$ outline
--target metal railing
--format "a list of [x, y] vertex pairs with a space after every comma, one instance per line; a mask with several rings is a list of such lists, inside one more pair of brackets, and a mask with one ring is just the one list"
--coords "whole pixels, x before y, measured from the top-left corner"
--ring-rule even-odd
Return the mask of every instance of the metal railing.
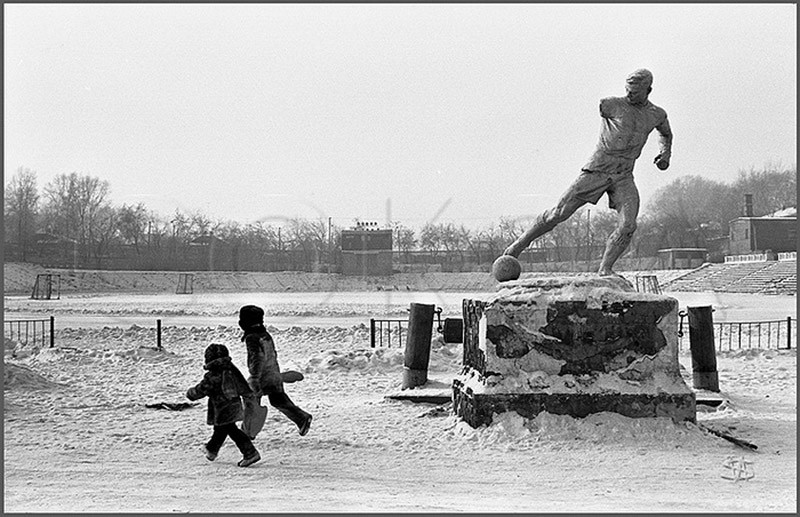
[[376, 346], [383, 347], [385, 342], [387, 347], [391, 347], [393, 342], [396, 342], [397, 346], [402, 347], [404, 335], [407, 335], [408, 325], [408, 319], [378, 319], [370, 318], [370, 347], [375, 348]]
[[[713, 324], [716, 349], [722, 351], [754, 348], [769, 349], [790, 349], [797, 346], [797, 321], [790, 316], [783, 320], [748, 322], [719, 322]], [[370, 344], [371, 348], [397, 346], [402, 347], [408, 328], [408, 319], [370, 319]], [[465, 310], [468, 339], [465, 345], [465, 354], [471, 357], [477, 345], [469, 339], [469, 323], [477, 330], [477, 320], [483, 307], [472, 302]], [[679, 328], [679, 347], [689, 347], [688, 322], [685, 318], [685, 313], [681, 313]]]
[[727, 264], [739, 263], [748, 262], [767, 262], [768, 258], [767, 254], [763, 253], [759, 254], [735, 255], [724, 256], [724, 262]]
[[[396, 342], [399, 347], [403, 346], [404, 337], [408, 335], [409, 319], [378, 319], [370, 318], [370, 345], [372, 348], [379, 347], [383, 347], [385, 342], [387, 348], [392, 346], [392, 342]], [[438, 323], [435, 328], [437, 332], [443, 333], [443, 326], [441, 317], [442, 307], [435, 307], [434, 312]]]
[[[716, 349], [720, 351], [756, 348], [765, 349], [790, 349], [796, 347], [797, 331], [796, 327], [797, 322], [790, 317], [785, 320], [750, 322], [722, 322], [713, 324], [715, 345]], [[688, 323], [681, 317], [679, 327], [679, 347], [689, 346], [689, 338]]]
[[43, 347], [46, 343], [52, 348], [55, 342], [54, 317], [50, 315], [49, 319], [4, 320], [4, 338], [17, 342], [25, 346], [31, 344], [35, 345], [40, 342]]

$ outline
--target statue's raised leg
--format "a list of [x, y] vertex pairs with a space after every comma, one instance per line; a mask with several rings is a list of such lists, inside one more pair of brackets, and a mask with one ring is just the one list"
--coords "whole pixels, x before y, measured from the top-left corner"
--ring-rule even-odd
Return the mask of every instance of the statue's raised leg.
[[587, 202], [576, 198], [573, 194], [572, 188], [564, 194], [555, 207], [549, 209], [538, 215], [533, 226], [524, 233], [504, 250], [504, 255], [510, 255], [516, 258], [537, 238], [549, 232], [558, 224], [569, 218], [575, 211]]

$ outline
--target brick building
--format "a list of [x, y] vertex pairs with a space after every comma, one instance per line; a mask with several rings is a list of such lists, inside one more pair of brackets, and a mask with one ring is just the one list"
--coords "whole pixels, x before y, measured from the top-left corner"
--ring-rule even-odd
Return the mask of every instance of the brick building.
[[379, 276], [392, 274], [392, 229], [380, 229], [376, 223], [360, 223], [349, 230], [343, 230], [341, 236], [342, 270], [343, 275]]
[[788, 208], [775, 213], [758, 217], [753, 216], [752, 205], [746, 197], [745, 210], [745, 215], [730, 222], [729, 249], [729, 255], [745, 255], [770, 251], [776, 253], [797, 251], [797, 216], [796, 207]]

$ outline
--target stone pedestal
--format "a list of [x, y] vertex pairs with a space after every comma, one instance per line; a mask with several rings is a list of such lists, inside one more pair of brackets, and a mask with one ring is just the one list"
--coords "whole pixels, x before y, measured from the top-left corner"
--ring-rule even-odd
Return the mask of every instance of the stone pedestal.
[[490, 423], [495, 412], [515, 411], [528, 419], [543, 411], [580, 417], [607, 410], [631, 417], [651, 417], [668, 416], [677, 421], [695, 421], [695, 395], [680, 376], [678, 358], [678, 301], [671, 297], [637, 292], [622, 277], [592, 277], [525, 279], [501, 283], [497, 293], [482, 300], [463, 300], [463, 317], [465, 332], [463, 371], [453, 382], [454, 412], [474, 427]]

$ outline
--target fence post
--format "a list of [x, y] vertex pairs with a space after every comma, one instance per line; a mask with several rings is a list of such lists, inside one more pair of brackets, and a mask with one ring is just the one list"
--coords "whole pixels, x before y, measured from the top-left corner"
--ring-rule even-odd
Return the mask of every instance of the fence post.
[[161, 323], [162, 323], [161, 319], [157, 319], [157, 347], [160, 351], [162, 349], [161, 328]]
[[370, 318], [370, 344], [371, 348], [375, 348], [376, 344], [375, 337], [375, 320], [374, 318]]
[[397, 321], [397, 330], [398, 342], [398, 346], [401, 347], [403, 346], [402, 330], [402, 321]]
[[787, 316], [787, 349], [791, 349], [791, 325], [792, 319], [790, 315], [788, 318]]
[[719, 383], [716, 362], [713, 323], [712, 310], [711, 306], [702, 306], [700, 307], [687, 307], [688, 311], [690, 346], [693, 374], [693, 386], [697, 389], [705, 389], [710, 391], [719, 392]]
[[434, 314], [434, 305], [411, 303], [406, 344], [404, 355], [404, 368], [401, 389], [413, 388], [425, 384], [427, 380], [427, 372], [430, 353]]
[[50, 348], [54, 348], [54, 316], [50, 316]]

